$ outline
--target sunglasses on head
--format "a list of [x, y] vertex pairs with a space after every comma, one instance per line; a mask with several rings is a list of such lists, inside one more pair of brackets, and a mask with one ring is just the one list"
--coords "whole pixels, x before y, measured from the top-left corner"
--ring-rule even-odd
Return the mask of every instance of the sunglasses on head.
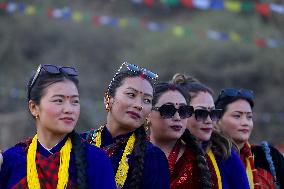
[[120, 66], [120, 67], [117, 72], [118, 74], [121, 71], [124, 66], [129, 70], [136, 73], [140, 73], [151, 79], [156, 80], [158, 79], [158, 74], [155, 73], [144, 68], [140, 67], [136, 65], [125, 62]]
[[78, 74], [77, 70], [73, 67], [64, 66], [62, 67], [54, 65], [46, 64], [42, 65], [39, 65], [30, 85], [29, 86], [29, 95], [32, 88], [35, 83], [41, 72], [41, 70], [43, 70], [50, 74], [56, 75], [62, 73], [67, 74], [69, 76], [78, 76]]
[[195, 118], [198, 122], [199, 121], [205, 122], [207, 120], [208, 116], [209, 115], [212, 121], [218, 121], [220, 118], [222, 114], [222, 109], [214, 109], [210, 111], [203, 109], [197, 109], [195, 110], [194, 111]]
[[253, 99], [254, 97], [253, 92], [252, 90], [244, 89], [227, 88], [226, 89], [222, 89], [220, 93], [219, 98], [232, 97], [241, 97], [249, 99]]
[[152, 110], [160, 111], [159, 112], [160, 114], [163, 119], [173, 118], [172, 117], [176, 114], [174, 113], [178, 112], [181, 119], [184, 119], [189, 117], [192, 116], [193, 111], [193, 107], [188, 105], [181, 105], [177, 110], [176, 107], [172, 104], [165, 104], [159, 107], [153, 107]]

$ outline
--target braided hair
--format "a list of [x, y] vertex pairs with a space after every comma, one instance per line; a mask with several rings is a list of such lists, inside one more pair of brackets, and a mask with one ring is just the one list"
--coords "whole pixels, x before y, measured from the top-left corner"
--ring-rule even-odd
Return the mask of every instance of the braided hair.
[[[133, 160], [132, 165], [130, 168], [131, 176], [129, 186], [132, 189], [141, 188], [144, 166], [144, 158], [146, 146], [147, 138], [146, 132], [144, 126], [144, 124], [137, 129], [135, 130], [135, 134], [136, 138], [132, 154], [133, 156]], [[122, 86], [126, 78], [131, 78], [140, 77], [142, 73], [131, 71], [132, 70], [127, 70], [125, 71], [121, 71], [115, 74], [115, 75], [110, 83], [106, 92], [105, 95], [109, 95], [111, 97], [115, 97], [116, 91], [118, 87]], [[152, 78], [147, 77], [147, 75], [146, 75], [142, 77], [144, 78], [150, 83], [152, 87], [154, 86], [155, 82]]]
[[208, 166], [204, 152], [200, 146], [198, 144], [195, 137], [190, 133], [188, 129], [187, 128], [181, 138], [185, 142], [187, 147], [192, 150], [192, 151], [196, 157], [198, 168], [199, 166], [201, 177], [201, 181], [202, 189], [210, 189], [212, 188], [211, 179], [211, 173]]
[[87, 183], [86, 168], [87, 170], [85, 146], [80, 137], [74, 130], [70, 133], [70, 136], [72, 143], [73, 152], [75, 156], [75, 164], [77, 176], [77, 184], [80, 189], [87, 189], [88, 187]]
[[137, 129], [135, 131], [136, 141], [134, 145], [133, 153], [133, 161], [131, 173], [132, 176], [130, 180], [129, 188], [134, 189], [139, 189], [141, 186], [143, 176], [144, 164], [144, 158], [146, 146], [146, 136], [147, 138], [146, 132], [144, 128], [144, 124]]
[[[74, 83], [78, 90], [78, 86], [79, 82], [77, 78], [78, 77], [66, 75], [63, 71], [58, 74], [50, 74], [43, 69], [41, 69], [40, 73], [32, 87], [31, 86], [32, 81], [33, 83], [34, 75], [31, 77], [28, 83], [27, 88], [27, 97], [28, 101], [31, 100], [37, 105], [39, 105], [41, 100], [41, 99], [45, 93], [45, 89], [49, 86], [53, 84], [58, 82], [62, 82], [68, 80]], [[77, 182], [78, 186], [83, 189], [87, 188], [86, 166], [85, 148], [78, 134], [73, 130], [72, 132], [68, 134], [70, 136], [72, 143], [73, 152], [75, 155], [75, 163], [77, 174]]]

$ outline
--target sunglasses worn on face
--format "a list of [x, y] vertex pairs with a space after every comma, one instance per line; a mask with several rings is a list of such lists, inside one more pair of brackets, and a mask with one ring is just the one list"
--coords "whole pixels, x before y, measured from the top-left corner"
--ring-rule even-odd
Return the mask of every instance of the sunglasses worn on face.
[[203, 109], [196, 109], [195, 111], [194, 109], [195, 118], [197, 121], [201, 121], [203, 122], [207, 120], [208, 116], [209, 115], [212, 121], [218, 121], [220, 118], [222, 113], [222, 109], [214, 109], [210, 111]]
[[159, 107], [154, 107], [151, 109], [158, 111], [163, 119], [173, 118], [172, 117], [176, 114], [174, 113], [178, 112], [181, 119], [184, 119], [189, 117], [192, 116], [193, 111], [193, 107], [188, 105], [181, 105], [177, 110], [173, 104], [165, 104]]
[[222, 89], [222, 90], [219, 96], [220, 100], [221, 98], [230, 97], [241, 97], [249, 99], [253, 99], [254, 97], [253, 92], [252, 90], [244, 89], [239, 89], [229, 88], [225, 88], [227, 89]]
[[120, 66], [120, 67], [117, 72], [118, 73], [122, 70], [123, 66], [126, 66], [127, 69], [131, 71], [136, 73], [140, 73], [151, 79], [156, 80], [158, 79], [158, 74], [155, 73], [144, 68], [142, 68], [136, 65], [125, 62]]
[[42, 69], [46, 71], [47, 73], [55, 75], [62, 73], [67, 74], [69, 76], [78, 76], [78, 74], [77, 70], [73, 67], [64, 66], [62, 67], [57, 66], [48, 64], [44, 64], [46, 65], [39, 65], [38, 69], [37, 69], [36, 73], [33, 78], [31, 83], [28, 88], [29, 88], [29, 93], [28, 93], [30, 96], [30, 92], [34, 84], [39, 76]]

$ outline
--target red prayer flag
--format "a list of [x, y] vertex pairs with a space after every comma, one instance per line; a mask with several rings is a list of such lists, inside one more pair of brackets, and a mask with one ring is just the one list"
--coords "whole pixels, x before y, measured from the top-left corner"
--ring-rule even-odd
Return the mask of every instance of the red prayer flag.
[[255, 43], [257, 46], [264, 47], [266, 46], [265, 40], [260, 38], [256, 38], [258, 39], [255, 39]]
[[144, 4], [147, 6], [152, 6], [153, 4], [153, 0], [144, 0]]
[[260, 3], [256, 3], [256, 6], [255, 7], [257, 12], [258, 12], [263, 16], [269, 16], [271, 12], [268, 4]]
[[2, 10], [6, 9], [7, 5], [7, 3], [3, 2], [1, 2], [0, 5], [0, 9], [4, 9]]
[[192, 0], [181, 0], [181, 4], [185, 7], [189, 8], [193, 8], [193, 4]]

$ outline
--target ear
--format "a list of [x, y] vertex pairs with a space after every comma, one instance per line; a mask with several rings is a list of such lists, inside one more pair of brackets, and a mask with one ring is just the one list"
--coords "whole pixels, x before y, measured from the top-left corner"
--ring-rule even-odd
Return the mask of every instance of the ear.
[[39, 115], [39, 109], [38, 105], [36, 105], [34, 101], [30, 100], [29, 99], [28, 106], [30, 111], [33, 116], [35, 117]]
[[110, 95], [105, 95], [104, 98], [104, 104], [107, 112], [109, 112], [111, 110], [112, 106], [114, 100], [113, 97], [108, 96]]

